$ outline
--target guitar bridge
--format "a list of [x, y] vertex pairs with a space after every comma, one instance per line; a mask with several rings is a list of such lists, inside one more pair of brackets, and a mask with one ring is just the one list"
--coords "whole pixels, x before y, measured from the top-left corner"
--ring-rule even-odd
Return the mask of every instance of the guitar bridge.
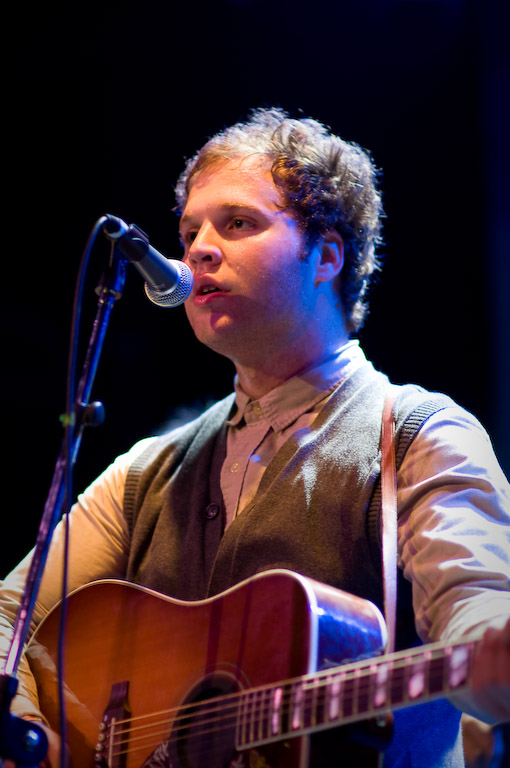
[[128, 698], [129, 680], [112, 684], [110, 699], [104, 713], [99, 728], [95, 754], [95, 765], [99, 768], [124, 768], [127, 759], [129, 735], [129, 727], [126, 722], [131, 713]]

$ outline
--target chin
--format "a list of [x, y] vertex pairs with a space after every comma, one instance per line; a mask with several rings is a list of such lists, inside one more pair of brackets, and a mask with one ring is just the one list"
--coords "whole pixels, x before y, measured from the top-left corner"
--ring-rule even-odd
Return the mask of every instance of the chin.
[[194, 327], [193, 330], [197, 339], [203, 344], [213, 350], [228, 357], [228, 352], [229, 348], [234, 342], [235, 333], [231, 326], [225, 323], [212, 324], [207, 327]]

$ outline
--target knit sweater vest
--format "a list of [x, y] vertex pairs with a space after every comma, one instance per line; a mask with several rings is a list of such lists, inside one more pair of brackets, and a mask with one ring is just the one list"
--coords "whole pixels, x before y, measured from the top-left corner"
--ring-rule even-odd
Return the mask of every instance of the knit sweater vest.
[[[155, 440], [132, 466], [126, 481], [124, 508], [132, 536], [127, 579], [180, 599], [193, 600], [215, 595], [260, 571], [275, 568], [286, 568], [368, 599], [383, 607], [380, 535], [380, 433], [383, 406], [389, 380], [367, 363], [344, 380], [333, 392], [311, 426], [295, 431], [267, 466], [254, 499], [225, 531], [225, 512], [219, 480], [226, 449], [226, 424], [234, 404], [233, 395], [218, 403], [194, 421]], [[458, 737], [459, 714], [448, 702], [436, 702], [396, 713], [394, 738], [384, 764], [393, 768], [457, 768], [464, 765]], [[454, 403], [448, 398], [413, 385], [399, 386], [394, 408], [397, 468], [418, 430], [431, 414]], [[413, 621], [408, 592], [399, 596], [399, 620], [405, 615], [408, 632]], [[397, 622], [397, 645], [408, 645], [410, 634], [403, 636], [402, 621]]]

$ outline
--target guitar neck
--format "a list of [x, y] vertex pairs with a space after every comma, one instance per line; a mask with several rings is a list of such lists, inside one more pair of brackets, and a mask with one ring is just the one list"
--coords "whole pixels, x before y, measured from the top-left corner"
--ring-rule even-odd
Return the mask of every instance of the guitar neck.
[[376, 716], [389, 709], [393, 710], [421, 703], [459, 691], [469, 685], [471, 664], [476, 642], [447, 645], [435, 644], [349, 664], [291, 680], [276, 685], [248, 690], [241, 693], [237, 733], [237, 749], [244, 749], [288, 737], [310, 733]]

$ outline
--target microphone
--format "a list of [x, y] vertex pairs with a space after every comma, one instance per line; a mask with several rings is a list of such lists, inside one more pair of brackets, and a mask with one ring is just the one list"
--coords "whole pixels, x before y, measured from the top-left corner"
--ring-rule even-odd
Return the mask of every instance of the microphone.
[[168, 259], [151, 246], [147, 235], [135, 225], [128, 225], [118, 217], [106, 213], [103, 228], [104, 235], [112, 241], [117, 249], [132, 263], [145, 279], [145, 291], [148, 298], [155, 304], [162, 307], [173, 307], [182, 304], [190, 294], [193, 283], [193, 276], [189, 267], [179, 260]]

